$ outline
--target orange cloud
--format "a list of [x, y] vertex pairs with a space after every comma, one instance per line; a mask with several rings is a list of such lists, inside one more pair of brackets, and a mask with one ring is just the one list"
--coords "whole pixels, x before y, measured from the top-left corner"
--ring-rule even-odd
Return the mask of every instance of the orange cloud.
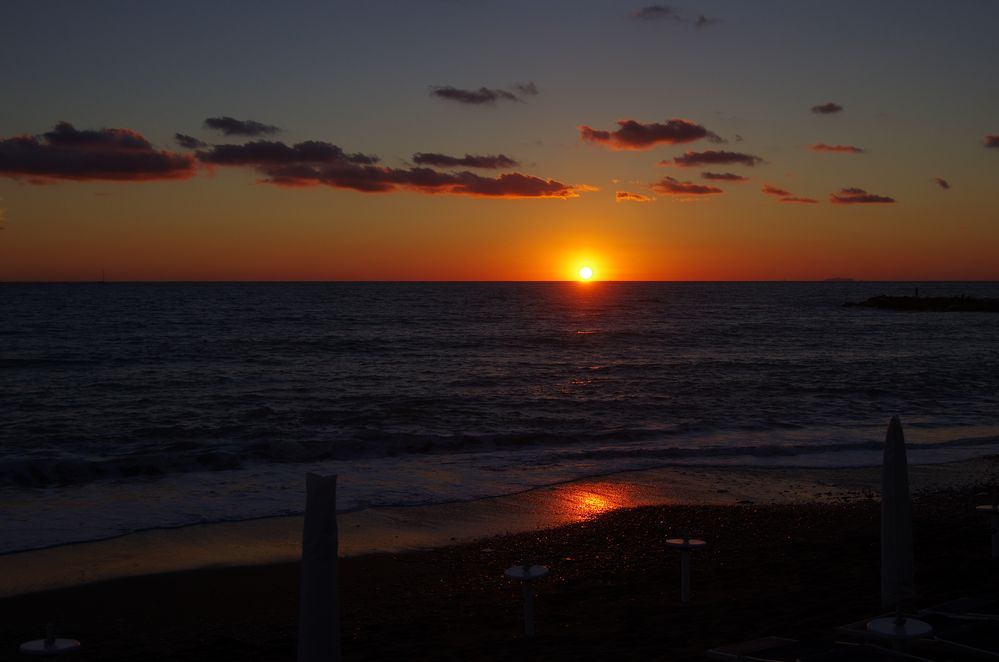
[[663, 123], [640, 123], [634, 120], [626, 119], [617, 121], [619, 128], [613, 131], [598, 130], [585, 125], [579, 127], [581, 140], [603, 145], [614, 150], [645, 150], [660, 144], [672, 145], [692, 142], [704, 138], [715, 141], [721, 140], [717, 135], [691, 120], [681, 119], [671, 119]]
[[616, 191], [615, 198], [616, 202], [630, 201], [635, 202], [649, 202], [654, 201], [654, 198], [640, 194], [623, 191]]

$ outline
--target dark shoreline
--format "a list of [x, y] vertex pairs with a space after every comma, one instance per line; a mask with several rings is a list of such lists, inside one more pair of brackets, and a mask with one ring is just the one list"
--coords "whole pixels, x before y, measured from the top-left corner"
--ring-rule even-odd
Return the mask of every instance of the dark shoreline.
[[[588, 521], [549, 530], [497, 537], [428, 551], [353, 557], [341, 560], [344, 660], [539, 659], [549, 660], [610, 659], [701, 659], [706, 647], [766, 635], [831, 639], [835, 627], [879, 612], [879, 509], [876, 500], [833, 503], [730, 506], [653, 506], [609, 512]], [[0, 600], [0, 659], [17, 659], [16, 643], [39, 635], [47, 620], [55, 621], [61, 635], [79, 638], [85, 644], [77, 660], [294, 660], [297, 619], [297, 563], [235, 568], [213, 568], [116, 580]], [[914, 501], [917, 608], [972, 593], [999, 591], [999, 578], [990, 557], [987, 524], [972, 508], [988, 498], [977, 490], [951, 490], [918, 496]], [[554, 574], [537, 586], [538, 638], [525, 642], [520, 633], [520, 592], [501, 574], [508, 565], [523, 561], [548, 564]], [[694, 558], [693, 604], [682, 608], [678, 596], [678, 557], [664, 546], [666, 535], [683, 529], [708, 540], [710, 546]]]

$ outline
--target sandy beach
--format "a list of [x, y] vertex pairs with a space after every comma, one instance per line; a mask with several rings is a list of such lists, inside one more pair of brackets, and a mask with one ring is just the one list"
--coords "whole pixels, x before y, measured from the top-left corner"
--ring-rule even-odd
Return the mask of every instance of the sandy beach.
[[[711, 646], [766, 635], [831, 639], [835, 627], [879, 612], [879, 504], [865, 486], [875, 471], [860, 474], [839, 472], [838, 485], [781, 502], [775, 498], [740, 499], [719, 487], [728, 505], [680, 504], [627, 507], [589, 514], [555, 528], [489, 537], [421, 551], [363, 553], [341, 560], [344, 658], [354, 660], [528, 659], [549, 660], [608, 659], [698, 659]], [[297, 620], [298, 566], [293, 561], [240, 567], [221, 567], [128, 577], [6, 598], [0, 601], [0, 657], [17, 658], [16, 643], [40, 635], [46, 621], [56, 622], [60, 635], [78, 638], [85, 644], [78, 660], [288, 660], [294, 657]], [[988, 499], [970, 463], [913, 469], [917, 608], [968, 594], [995, 593], [999, 586], [985, 522], [972, 508]], [[502, 575], [508, 565], [526, 561], [548, 565], [553, 575], [537, 584], [538, 636], [530, 641], [521, 636], [521, 591]], [[684, 529], [710, 543], [694, 560], [693, 599], [689, 606], [679, 604], [678, 555], [664, 545], [667, 535]]]

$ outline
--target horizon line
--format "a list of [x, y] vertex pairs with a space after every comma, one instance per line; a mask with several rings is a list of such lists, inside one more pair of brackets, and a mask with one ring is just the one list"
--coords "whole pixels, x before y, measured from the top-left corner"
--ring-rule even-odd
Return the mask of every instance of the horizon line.
[[112, 284], [536, 284], [575, 283], [583, 285], [590, 285], [600, 283], [670, 284], [689, 283], [827, 283], [832, 284], [855, 283], [999, 283], [999, 279], [876, 279], [827, 278], [823, 279], [800, 279], [686, 280], [584, 280], [574, 279], [544, 280], [466, 280], [450, 279], [446, 280], [394, 279], [339, 279], [317, 280], [295, 279], [267, 280], [246, 279], [242, 280], [232, 279], [191, 279], [179, 280], [175, 279], [123, 280], [0, 280], [0, 285], [52, 285], [56, 284], [73, 285], [95, 284], [99, 285]]

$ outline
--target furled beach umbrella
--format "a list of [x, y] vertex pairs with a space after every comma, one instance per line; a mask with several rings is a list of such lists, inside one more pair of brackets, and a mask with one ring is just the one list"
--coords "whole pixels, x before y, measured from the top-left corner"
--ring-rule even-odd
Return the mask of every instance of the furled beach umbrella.
[[881, 598], [883, 607], [894, 607], [904, 600], [914, 597], [911, 499], [909, 491], [907, 461], [903, 431], [899, 418], [895, 415], [891, 420], [888, 428], [883, 456], [881, 518]]
[[902, 602], [915, 596], [913, 576], [913, 555], [911, 501], [909, 492], [907, 463], [903, 431], [898, 416], [893, 416], [888, 428], [883, 456], [881, 518], [881, 599], [883, 607], [895, 607], [896, 616], [879, 618], [868, 622], [867, 629], [876, 635], [899, 641], [927, 636], [933, 629], [925, 622], [903, 616]]
[[301, 560], [298, 662], [338, 662], [341, 658], [340, 639], [338, 567], [338, 535], [336, 515], [336, 476], [325, 476], [309, 473], [307, 477], [307, 496]]

